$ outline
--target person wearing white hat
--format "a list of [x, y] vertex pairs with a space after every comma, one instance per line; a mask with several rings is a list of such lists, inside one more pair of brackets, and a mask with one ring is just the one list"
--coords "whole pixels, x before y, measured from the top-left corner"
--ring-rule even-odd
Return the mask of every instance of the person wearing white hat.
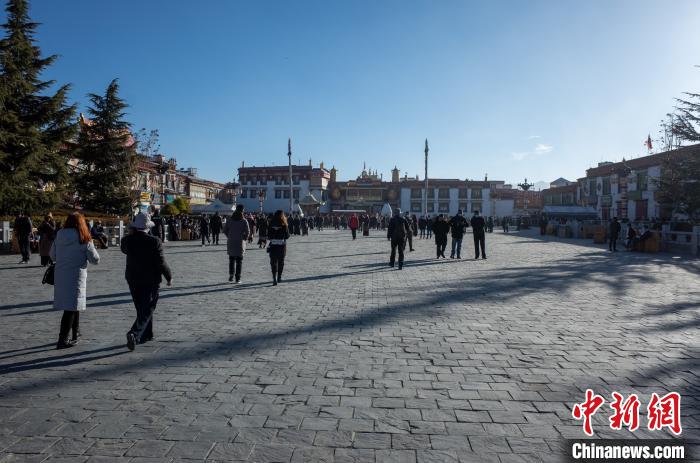
[[133, 351], [136, 345], [153, 339], [153, 315], [158, 300], [160, 284], [164, 276], [168, 286], [172, 286], [172, 273], [164, 257], [162, 243], [159, 238], [150, 234], [149, 230], [154, 225], [147, 214], [140, 212], [135, 217], [130, 226], [132, 233], [121, 240], [121, 250], [127, 257], [125, 276], [128, 284], [137, 313], [137, 317], [127, 335], [127, 347]]

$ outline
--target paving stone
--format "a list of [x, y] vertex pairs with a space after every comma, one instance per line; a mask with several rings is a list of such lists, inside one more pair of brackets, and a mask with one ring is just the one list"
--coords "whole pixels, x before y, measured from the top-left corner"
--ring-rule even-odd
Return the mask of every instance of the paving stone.
[[[699, 376], [694, 369], [697, 353], [697, 261], [660, 254], [611, 253], [587, 240], [567, 240], [539, 235], [537, 230], [488, 234], [489, 261], [434, 260], [434, 241], [416, 239], [403, 271], [387, 268], [387, 243], [380, 231], [352, 242], [347, 231], [327, 231], [290, 239], [284, 283], [274, 288], [270, 286], [268, 253], [253, 246], [247, 253], [243, 285], [228, 285], [225, 245], [201, 248], [194, 242], [166, 242], [165, 253], [176, 276], [176, 286], [162, 289], [155, 317], [156, 340], [128, 352], [123, 337], [135, 313], [123, 275], [124, 257], [116, 247], [101, 251], [101, 264], [88, 270], [88, 310], [81, 323], [84, 339], [68, 352], [34, 348], [54, 341], [57, 318], [51, 308], [52, 288], [25, 285], [40, 278], [40, 267], [14, 268], [16, 256], [0, 254], [0, 270], [3, 274], [0, 335], [16, 351], [0, 361], [0, 457], [8, 461], [142, 462], [243, 461], [253, 458], [290, 460], [379, 461], [478, 461], [549, 461], [564, 438], [582, 437], [581, 423], [571, 419], [571, 405], [582, 401], [588, 386], [609, 400], [611, 390], [640, 394], [645, 401], [651, 393], [681, 392], [684, 410], [697, 409]], [[641, 430], [633, 434], [609, 430], [604, 412], [593, 422], [598, 436], [659, 438], [659, 433]], [[686, 412], [683, 425], [690, 434], [700, 423]]]

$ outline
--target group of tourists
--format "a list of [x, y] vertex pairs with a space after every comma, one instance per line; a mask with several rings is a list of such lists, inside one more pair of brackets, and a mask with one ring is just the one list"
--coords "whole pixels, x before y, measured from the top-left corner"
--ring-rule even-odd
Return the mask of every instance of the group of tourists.
[[488, 225], [484, 218], [480, 216], [479, 211], [474, 211], [472, 219], [467, 220], [461, 209], [453, 218], [440, 214], [433, 219], [416, 219], [416, 215], [402, 214], [400, 209], [396, 209], [393, 216], [388, 222], [387, 238], [391, 243], [391, 251], [389, 265], [393, 268], [396, 262], [396, 255], [398, 250], [398, 270], [402, 269], [404, 262], [404, 253], [407, 242], [410, 250], [414, 251], [411, 238], [418, 235], [417, 230], [429, 230], [428, 234], [424, 231], [422, 237], [434, 236], [436, 247], [436, 259], [446, 258], [445, 252], [449, 235], [451, 235], [452, 241], [450, 259], [461, 259], [462, 240], [467, 230], [471, 225], [473, 232], [475, 259], [486, 259], [485, 242], [485, 235]]

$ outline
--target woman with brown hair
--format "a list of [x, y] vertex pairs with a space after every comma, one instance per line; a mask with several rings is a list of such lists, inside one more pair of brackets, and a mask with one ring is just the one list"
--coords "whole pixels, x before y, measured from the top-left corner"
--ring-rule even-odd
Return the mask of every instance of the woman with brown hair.
[[286, 241], [290, 236], [287, 219], [282, 210], [277, 210], [268, 227], [268, 232], [269, 242], [268, 251], [270, 255], [270, 260], [273, 279], [273, 285], [277, 285], [277, 283], [282, 281], [282, 274], [284, 265], [284, 261], [286, 253]]
[[[55, 262], [54, 285], [54, 310], [63, 310], [63, 316], [61, 320], [57, 350], [72, 347], [77, 341], [80, 335], [79, 324], [79, 312], [86, 310], [86, 295], [87, 263], [98, 264], [100, 257], [93, 244], [91, 235], [84, 218], [81, 214], [76, 212], [69, 215], [66, 220], [62, 229], [58, 231], [50, 252], [51, 259]], [[72, 338], [68, 340], [68, 335], [72, 329]]]

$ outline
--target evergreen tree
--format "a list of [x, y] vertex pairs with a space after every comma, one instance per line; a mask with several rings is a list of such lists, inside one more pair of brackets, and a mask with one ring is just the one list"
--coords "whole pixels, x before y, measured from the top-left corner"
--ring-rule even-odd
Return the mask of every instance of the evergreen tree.
[[78, 139], [77, 156], [79, 160], [79, 166], [76, 176], [76, 186], [81, 205], [87, 210], [116, 214], [125, 214], [129, 212], [134, 202], [132, 186], [135, 162], [135, 145], [129, 129], [130, 124], [124, 120], [124, 111], [128, 106], [118, 95], [119, 87], [116, 79], [109, 84], [104, 95], [88, 94], [92, 106], [87, 110], [90, 118], [82, 120]]
[[7, 22], [1, 26], [5, 33], [0, 41], [0, 214], [11, 214], [21, 210], [37, 212], [50, 209], [58, 203], [67, 189], [69, 153], [65, 144], [74, 134], [74, 124], [75, 106], [67, 104], [68, 85], [61, 86], [54, 94], [50, 90], [55, 81], [44, 81], [40, 79], [42, 72], [56, 60], [55, 55], [42, 58], [34, 37], [37, 24], [30, 21], [27, 0], [9, 0], [6, 7]]

